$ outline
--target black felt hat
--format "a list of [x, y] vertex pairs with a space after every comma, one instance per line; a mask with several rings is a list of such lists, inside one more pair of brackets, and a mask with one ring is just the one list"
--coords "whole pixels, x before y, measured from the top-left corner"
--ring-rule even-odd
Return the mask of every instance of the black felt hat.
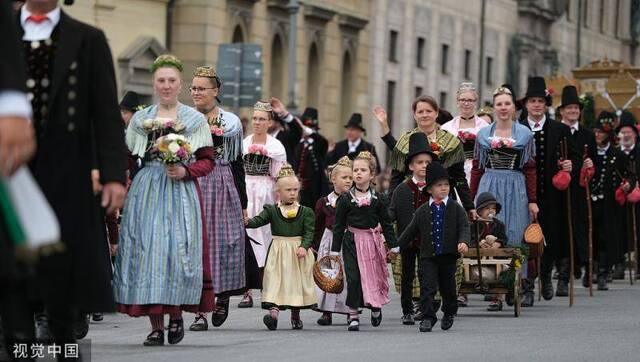
[[438, 155], [433, 152], [431, 148], [427, 137], [424, 133], [420, 132], [416, 132], [410, 136], [409, 141], [409, 148], [405, 163], [407, 165], [411, 162], [412, 158], [420, 154], [429, 154], [434, 161], [438, 159]]
[[318, 110], [315, 108], [311, 107], [307, 107], [304, 111], [300, 118], [300, 119], [305, 126], [310, 127], [314, 129], [319, 129], [318, 114]]
[[615, 114], [608, 111], [601, 111], [595, 123], [594, 128], [604, 132], [609, 133], [614, 131], [613, 125], [615, 118]]
[[362, 125], [363, 120], [362, 119], [362, 115], [359, 113], [353, 113], [344, 127], [347, 128], [357, 128], [363, 131], [364, 132], [366, 132], [366, 130]]
[[427, 173], [426, 177], [426, 181], [427, 187], [431, 186], [436, 182], [443, 179], [450, 179], [447, 170], [438, 162], [432, 162], [427, 166], [426, 173]]
[[551, 106], [552, 102], [552, 99], [547, 90], [545, 79], [543, 77], [539, 77], [529, 77], [528, 80], [527, 90], [525, 96], [522, 100], [523, 107], [526, 103], [527, 98], [536, 97], [544, 98], [546, 102], [547, 106]]
[[140, 106], [139, 97], [137, 93], [132, 91], [127, 91], [122, 99], [120, 103], [120, 107], [129, 110], [133, 112]]
[[494, 195], [490, 192], [483, 192], [477, 196], [476, 203], [476, 210], [479, 210], [492, 204], [496, 204], [496, 213], [500, 213], [501, 209], [501, 205], [496, 199]]
[[577, 105], [582, 109], [583, 107], [579, 100], [578, 94], [577, 90], [575, 86], [569, 85], [570, 86], [565, 86], [562, 91], [561, 104], [559, 107], [560, 108], [573, 104]]
[[637, 126], [637, 122], [632, 113], [628, 111], [624, 110], [626, 111], [623, 111], [620, 117], [620, 121], [618, 126], [615, 131], [617, 134], [624, 127], [631, 127], [637, 136], [639, 133]]
[[516, 94], [512, 85], [508, 83], [506, 83], [501, 85], [501, 87], [507, 88], [511, 93], [516, 107], [516, 110], [518, 110], [522, 109], [522, 101], [517, 98]]

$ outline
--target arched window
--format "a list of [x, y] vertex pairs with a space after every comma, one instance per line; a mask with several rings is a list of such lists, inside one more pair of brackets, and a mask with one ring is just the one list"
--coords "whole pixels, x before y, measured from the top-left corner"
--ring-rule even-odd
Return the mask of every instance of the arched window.
[[307, 95], [306, 99], [307, 103], [307, 106], [316, 107], [320, 106], [319, 105], [320, 69], [319, 58], [318, 50], [315, 41], [311, 46], [309, 50], [308, 66], [307, 75]]
[[343, 54], [342, 69], [341, 92], [341, 111], [340, 113], [342, 118], [341, 121], [345, 122], [348, 118], [354, 111], [352, 103], [354, 86], [353, 76], [352, 63], [350, 55], [347, 51]]
[[280, 35], [276, 35], [273, 40], [271, 48], [271, 55], [270, 74], [271, 78], [270, 85], [270, 91], [269, 96], [284, 99], [285, 92], [284, 89], [285, 61], [285, 51], [282, 39]]
[[242, 29], [240, 25], [236, 25], [236, 26], [234, 29], [232, 37], [232, 43], [243, 43], [245, 42], [244, 38], [244, 34]]

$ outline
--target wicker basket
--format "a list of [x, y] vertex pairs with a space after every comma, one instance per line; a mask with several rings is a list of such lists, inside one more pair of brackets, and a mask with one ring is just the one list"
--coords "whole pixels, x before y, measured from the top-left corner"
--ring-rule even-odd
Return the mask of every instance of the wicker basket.
[[342, 292], [344, 287], [344, 270], [339, 256], [334, 256], [328, 255], [321, 258], [314, 264], [313, 273], [314, 280], [317, 286], [322, 290], [328, 293], [338, 294]]

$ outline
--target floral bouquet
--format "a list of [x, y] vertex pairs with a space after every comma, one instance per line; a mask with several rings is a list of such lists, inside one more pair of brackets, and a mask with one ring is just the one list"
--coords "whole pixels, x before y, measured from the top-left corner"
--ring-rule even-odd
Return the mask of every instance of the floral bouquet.
[[216, 136], [222, 136], [224, 133], [224, 125], [221, 121], [219, 117], [214, 118], [216, 119], [209, 119], [208, 122], [210, 129], [211, 134], [215, 135]]
[[490, 139], [490, 144], [492, 149], [505, 148], [513, 148], [515, 141], [516, 140], [509, 138], [493, 137], [491, 138]]
[[465, 131], [459, 131], [458, 134], [458, 138], [464, 143], [468, 141], [475, 141], [476, 139], [476, 135], [473, 133]]
[[159, 138], [156, 142], [156, 147], [160, 159], [166, 164], [171, 164], [185, 162], [190, 159], [192, 154], [191, 147], [184, 136], [172, 133]]
[[249, 146], [248, 149], [249, 154], [260, 155], [264, 156], [268, 156], [268, 150], [262, 145], [257, 144], [253, 144]]
[[442, 150], [441, 149], [440, 145], [436, 142], [431, 142], [430, 144], [430, 148], [433, 153], [439, 156]]

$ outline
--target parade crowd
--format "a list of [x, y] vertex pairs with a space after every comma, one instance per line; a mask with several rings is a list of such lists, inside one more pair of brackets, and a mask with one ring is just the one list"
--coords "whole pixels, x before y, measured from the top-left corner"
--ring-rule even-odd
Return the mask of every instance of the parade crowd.
[[[320, 111], [309, 106], [297, 115], [276, 98], [255, 103], [249, 126], [218, 102], [225, 83], [211, 66], [201, 65], [188, 75], [181, 60], [169, 53], [156, 58], [151, 67], [155, 104], [142, 105], [136, 92], [127, 92], [118, 105], [112, 58], [104, 33], [66, 15], [54, 1], [29, 1], [15, 13], [2, 8], [2, 33], [16, 35], [0, 44], [11, 70], [0, 69], [0, 161], [5, 178], [26, 163], [58, 218], [65, 251], [42, 256], [36, 265], [18, 259], [5, 220], [0, 227], [1, 286], [0, 309], [6, 346], [22, 343], [71, 343], [86, 336], [90, 320], [101, 321], [104, 313], [113, 311], [150, 320], [150, 333], [143, 342], [146, 347], [180, 343], [186, 330], [197, 332], [224, 325], [230, 311], [230, 296], [242, 296], [238, 308], [254, 307], [254, 294], [259, 292], [265, 328], [281, 329], [282, 312], [289, 309], [291, 329], [302, 330], [301, 308], [318, 311], [317, 325], [328, 326], [341, 314], [349, 331], [359, 331], [361, 310], [369, 308], [372, 327], [381, 325], [384, 305], [390, 303], [390, 278], [401, 297], [403, 326], [419, 323], [419, 332], [430, 332], [440, 318], [441, 330], [449, 330], [468, 297], [459, 290], [464, 278], [462, 255], [473, 249], [518, 248], [525, 257], [512, 266], [521, 277], [521, 300], [512, 293], [485, 295], [489, 312], [520, 301], [522, 307], [534, 307], [536, 279], [544, 300], [569, 296], [572, 277], [605, 292], [612, 280], [637, 277], [637, 262], [630, 259], [637, 244], [639, 148], [637, 123], [630, 111], [601, 112], [591, 130], [581, 123], [582, 106], [576, 87], [566, 86], [556, 110], [543, 77], [529, 77], [525, 96], [519, 99], [508, 83], [492, 91], [492, 106], [479, 108], [479, 96], [473, 83], [461, 83], [457, 91], [455, 116], [442, 109], [433, 97], [422, 94], [411, 103], [416, 127], [394, 136], [384, 107], [375, 106], [369, 115], [354, 113], [344, 123], [345, 139], [334, 144], [322, 135]], [[314, 263], [328, 256], [339, 264], [344, 276], [341, 293], [326, 292], [314, 282]], [[366, 140], [365, 120], [370, 118], [388, 149], [388, 163], [382, 165], [375, 147]], [[525, 230], [534, 223], [541, 226], [545, 245], [533, 247], [524, 242]], [[180, 103], [179, 95], [189, 91], [192, 104]], [[194, 321], [186, 326], [184, 312], [193, 313]], [[10, 103], [2, 102], [7, 93], [14, 97]]]

